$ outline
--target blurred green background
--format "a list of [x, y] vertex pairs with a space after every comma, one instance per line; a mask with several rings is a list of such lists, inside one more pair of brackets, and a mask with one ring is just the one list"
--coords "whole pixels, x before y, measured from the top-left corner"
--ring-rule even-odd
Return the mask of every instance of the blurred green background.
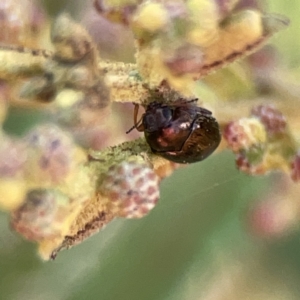
[[[102, 231], [77, 247], [59, 254], [54, 262], [42, 262], [36, 254], [35, 245], [25, 241], [18, 235], [10, 231], [7, 216], [0, 212], [0, 300], [30, 300], [73, 300], [90, 299], [113, 300], [213, 300], [256, 299], [263, 300], [300, 299], [300, 232], [296, 230], [284, 237], [273, 239], [260, 239], [250, 234], [247, 222], [247, 212], [251, 204], [267, 195], [274, 187], [273, 177], [251, 177], [240, 173], [235, 168], [233, 155], [227, 151], [201, 162], [176, 171], [173, 176], [163, 181], [160, 203], [147, 217], [139, 220], [115, 220]], [[292, 20], [290, 28], [277, 35], [273, 41], [278, 47], [280, 56], [286, 66], [291, 69], [291, 73], [298, 72], [300, 63], [299, 51], [300, 47], [300, 23], [298, 15], [300, 8], [300, 2], [295, 0], [274, 0], [269, 2], [269, 11], [282, 13]], [[32, 117], [30, 112], [27, 116], [17, 111], [13, 111], [5, 127], [10, 131], [19, 132], [30, 124]], [[54, 16], [57, 11], [70, 7], [67, 2], [48, 1], [46, 5]], [[56, 2], [57, 7], [52, 6]]]

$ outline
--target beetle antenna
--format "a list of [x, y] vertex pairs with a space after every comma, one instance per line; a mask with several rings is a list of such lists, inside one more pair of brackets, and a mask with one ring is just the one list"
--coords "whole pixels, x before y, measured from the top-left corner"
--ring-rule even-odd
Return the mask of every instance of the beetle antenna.
[[136, 128], [139, 131], [144, 131], [144, 127], [142, 123], [143, 117], [143, 115], [138, 121], [137, 118], [139, 108], [139, 104], [135, 103], [133, 103], [134, 105], [134, 126], [129, 129], [126, 133], [127, 134], [131, 132], [132, 130]]
[[196, 102], [200, 99], [197, 98], [192, 99], [185, 102], [188, 103]]
[[136, 125], [132, 126], [127, 132], [126, 130], [126, 134], [130, 133], [132, 130], [136, 128]]
[[144, 131], [144, 128], [142, 124], [142, 116], [141, 119], [132, 127], [126, 132], [126, 134], [130, 133], [133, 129], [137, 129], [139, 131]]

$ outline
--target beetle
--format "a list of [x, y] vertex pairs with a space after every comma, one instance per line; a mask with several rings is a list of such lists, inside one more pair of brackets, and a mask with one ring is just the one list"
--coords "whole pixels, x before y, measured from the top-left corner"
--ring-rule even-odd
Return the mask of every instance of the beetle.
[[181, 101], [170, 104], [165, 104], [158, 102], [153, 102], [147, 105], [145, 111], [140, 120], [137, 120], [139, 105], [135, 103], [134, 114], [134, 125], [127, 133], [135, 128], [139, 131], [143, 131], [147, 142], [150, 147], [152, 152], [174, 162], [184, 164], [197, 162], [202, 160], [209, 156], [218, 146], [221, 140], [221, 136], [218, 123], [210, 111], [204, 108], [196, 106], [193, 102], [197, 101], [197, 99], [183, 102]]

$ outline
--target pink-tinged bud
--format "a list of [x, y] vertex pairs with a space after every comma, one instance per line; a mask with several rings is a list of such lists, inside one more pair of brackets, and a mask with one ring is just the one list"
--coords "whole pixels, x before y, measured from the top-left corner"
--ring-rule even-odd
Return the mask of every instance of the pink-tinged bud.
[[152, 169], [143, 162], [133, 161], [123, 161], [123, 162], [110, 168], [101, 186], [102, 191], [110, 200], [113, 207], [112, 209], [115, 210], [117, 215], [127, 218], [140, 218], [148, 214], [155, 206], [159, 198], [159, 178]]
[[58, 59], [63, 61], [74, 62], [78, 61], [82, 59], [87, 55], [93, 58], [94, 54], [94, 47], [91, 38], [85, 29], [75, 22], [66, 14], [61, 14], [55, 21], [51, 29], [51, 40], [55, 48], [55, 55]]
[[292, 161], [291, 168], [291, 177], [293, 181], [298, 182], [300, 179], [300, 152], [298, 152], [296, 156], [295, 154], [294, 160]]
[[14, 230], [21, 234], [27, 239], [37, 241], [61, 236], [61, 230], [68, 212], [69, 199], [57, 190], [36, 189], [28, 192], [22, 205], [11, 213], [11, 224]]
[[249, 212], [248, 219], [248, 223], [251, 233], [259, 237], [268, 238], [280, 237], [291, 230], [294, 226], [297, 221], [297, 211], [295, 207], [291, 201], [285, 201], [285, 199], [270, 199], [256, 204], [254, 208]]
[[251, 112], [252, 116], [257, 117], [265, 127], [267, 132], [269, 136], [279, 135], [285, 133], [285, 132], [287, 128], [287, 124], [286, 119], [281, 112], [271, 105], [261, 105], [253, 108]]
[[241, 152], [236, 155], [236, 165], [239, 170], [251, 175], [259, 175], [264, 174], [267, 172], [268, 172], [263, 164], [263, 156], [261, 156], [261, 160], [254, 161], [250, 161], [250, 160], [245, 152]]
[[51, 183], [61, 183], [71, 171], [72, 167], [75, 162], [75, 152], [76, 148], [71, 138], [64, 132], [56, 126], [44, 125], [34, 129], [26, 136], [25, 140], [28, 145], [28, 158], [25, 166], [25, 170], [27, 178], [36, 181], [34, 182]]
[[41, 28], [41, 27], [45, 22], [45, 16], [42, 10], [36, 2], [32, 0], [25, 0], [21, 1], [15, 0], [1, 0], [0, 5], [0, 26], [1, 30], [0, 35], [0, 43], [23, 45], [21, 46], [32, 46], [34, 43], [34, 39]]
[[230, 148], [235, 152], [242, 150], [246, 150], [254, 146], [262, 144], [266, 142], [266, 133], [264, 127], [258, 119], [252, 118], [244, 118], [237, 121], [230, 122], [225, 128], [223, 132], [223, 135], [227, 142]]
[[21, 174], [22, 170], [27, 158], [26, 144], [23, 142], [15, 140], [5, 136], [2, 136], [0, 140], [0, 178], [9, 178], [16, 177]]

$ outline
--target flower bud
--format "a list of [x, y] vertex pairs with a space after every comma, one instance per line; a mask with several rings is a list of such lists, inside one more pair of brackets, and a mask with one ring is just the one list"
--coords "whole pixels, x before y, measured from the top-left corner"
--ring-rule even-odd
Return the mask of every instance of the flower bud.
[[55, 53], [56, 57], [61, 60], [68, 61], [77, 61], [82, 59], [83, 57], [92, 52], [93, 47], [91, 38], [85, 29], [80, 25], [76, 23], [66, 14], [62, 14], [61, 16], [57, 18], [53, 26], [52, 25], [51, 38], [53, 44], [54, 44], [56, 52]]
[[69, 199], [57, 190], [39, 189], [35, 189], [28, 192], [25, 198], [24, 203], [11, 214], [11, 224], [13, 228], [27, 239], [37, 241], [61, 236], [61, 231], [68, 212]]
[[27, 179], [44, 184], [52, 183], [57, 184], [63, 182], [71, 172], [73, 167], [78, 163], [76, 153], [77, 148], [70, 137], [57, 127], [49, 125], [35, 127], [25, 138], [25, 140], [28, 144], [28, 158], [26, 162], [24, 171]]
[[251, 112], [252, 116], [254, 116], [258, 118], [265, 127], [268, 134], [268, 136], [273, 137], [285, 133], [287, 128], [287, 124], [286, 119], [282, 113], [273, 106], [271, 105], [261, 105], [253, 108]]
[[101, 190], [110, 200], [116, 214], [122, 217], [129, 218], [140, 218], [148, 214], [150, 210], [154, 208], [159, 198], [159, 178], [152, 169], [143, 162], [135, 160], [133, 161], [124, 161], [117, 165], [112, 166], [108, 171], [104, 180], [101, 186]]
[[230, 148], [235, 152], [243, 149], [246, 150], [256, 145], [260, 145], [266, 143], [266, 132], [261, 122], [255, 118], [243, 118], [239, 120], [231, 122], [225, 127], [223, 135], [227, 142]]

